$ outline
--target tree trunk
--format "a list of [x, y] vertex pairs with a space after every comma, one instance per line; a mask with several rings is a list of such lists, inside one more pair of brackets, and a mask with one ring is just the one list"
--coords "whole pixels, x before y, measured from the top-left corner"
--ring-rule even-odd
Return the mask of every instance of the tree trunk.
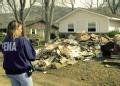
[[45, 19], [46, 23], [45, 28], [45, 41], [46, 43], [49, 42], [50, 38], [50, 35], [51, 27], [53, 23], [53, 16], [55, 4], [55, 0], [51, 0], [51, 3], [50, 0], [46, 0], [44, 1], [45, 5]]
[[50, 39], [49, 24], [49, 19], [48, 21], [49, 17], [49, 6], [50, 0], [44, 0], [45, 6], [45, 23], [46, 21], [45, 30], [45, 42], [47, 43]]
[[99, 6], [99, 0], [97, 0], [97, 9]]
[[111, 0], [106, 1], [108, 2], [108, 5], [110, 9], [113, 14], [117, 14], [118, 8], [120, 5], [120, 0], [117, 2], [115, 1], [117, 0], [112, 0], [112, 2], [110, 2]]
[[70, 0], [71, 4], [72, 10], [74, 10], [75, 0]]

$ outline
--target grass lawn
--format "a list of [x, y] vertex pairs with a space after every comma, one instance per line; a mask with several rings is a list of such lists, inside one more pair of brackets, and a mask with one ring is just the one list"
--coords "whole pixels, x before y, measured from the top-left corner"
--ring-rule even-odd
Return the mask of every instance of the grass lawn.
[[[70, 65], [57, 70], [57, 69], [48, 70], [46, 74], [45, 74], [42, 72], [34, 72], [32, 77], [33, 77], [34, 86], [120, 86], [120, 68], [116, 66], [112, 66], [108, 68], [104, 66], [104, 65], [100, 63], [102, 62], [93, 61], [85, 62], [79, 61], [79, 62], [73, 65]], [[5, 75], [3, 70], [1, 66], [0, 69], [0, 86], [10, 86], [10, 82]]]

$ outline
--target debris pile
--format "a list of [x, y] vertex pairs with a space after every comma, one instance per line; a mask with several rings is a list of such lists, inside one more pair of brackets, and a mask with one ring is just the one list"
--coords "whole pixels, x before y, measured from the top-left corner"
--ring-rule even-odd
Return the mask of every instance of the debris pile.
[[57, 68], [57, 69], [67, 65], [70, 64], [72, 65], [73, 64], [77, 62], [79, 58], [80, 59], [82, 57], [81, 54], [81, 49], [77, 41], [70, 39], [60, 39], [56, 41], [51, 43], [46, 44], [44, 48], [40, 50], [38, 57], [39, 60], [38, 60], [33, 63], [36, 69], [41, 70], [43, 70], [49, 68]]
[[[106, 65], [104, 66], [108, 68], [112, 66], [119, 67], [120, 63], [120, 52], [119, 54], [120, 50], [120, 34], [116, 34], [113, 38], [114, 47], [110, 56], [110, 59], [107, 59], [103, 61], [103, 65], [104, 64]], [[108, 48], [105, 49], [111, 48], [110, 44]], [[109, 52], [109, 54], [110, 54], [110, 53]]]
[[[98, 36], [100, 35], [92, 34], [83, 33], [79, 35], [77, 35], [77, 39], [76, 40], [72, 39], [59, 39], [53, 42], [46, 44], [44, 48], [37, 51], [38, 53], [37, 57], [38, 57], [36, 61], [34, 62], [33, 63], [34, 66], [36, 70], [45, 70], [51, 68], [55, 68], [57, 69], [68, 65], [72, 65], [78, 62], [78, 60], [83, 59], [87, 57], [93, 57], [97, 55], [100, 51], [100, 45], [103, 44], [104, 44], [110, 41], [111, 40], [107, 38], [109, 37], [103, 36]], [[81, 37], [78, 37], [79, 36]]]
[[86, 41], [84, 42], [89, 41], [93, 41], [98, 42], [102, 44], [105, 44], [112, 40], [112, 39], [105, 34], [101, 34], [97, 35], [95, 34], [81, 33], [77, 33], [76, 36], [76, 40], [80, 42]]
[[119, 54], [120, 55], [119, 51], [120, 53], [120, 34], [116, 34], [113, 39], [115, 43], [114, 48], [114, 53], [118, 55]]

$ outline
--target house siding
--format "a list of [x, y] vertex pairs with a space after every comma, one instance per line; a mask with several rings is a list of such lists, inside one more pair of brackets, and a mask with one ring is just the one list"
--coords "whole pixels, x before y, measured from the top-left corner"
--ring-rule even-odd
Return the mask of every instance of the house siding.
[[[30, 25], [30, 26], [26, 28], [26, 33], [29, 38], [29, 39], [33, 39], [44, 40], [44, 33], [45, 25], [41, 23], [35, 23], [37, 24]], [[34, 29], [36, 30], [36, 34], [32, 34], [31, 32], [33, 28]]]
[[73, 23], [75, 27], [75, 31], [76, 33], [80, 33], [84, 31], [84, 32], [88, 32], [88, 23], [91, 22], [96, 22], [96, 33], [103, 33], [108, 32], [108, 21], [107, 17], [101, 16], [91, 13], [87, 12], [82, 10], [81, 12], [80, 10], [66, 17], [59, 22], [59, 31], [63, 33], [68, 33], [68, 24]]
[[[34, 23], [27, 26], [26, 31], [25, 31], [28, 38], [31, 39], [36, 39], [40, 41], [43, 41], [45, 38], [45, 23], [37, 22], [38, 23]], [[50, 29], [50, 33], [53, 33], [57, 36], [56, 34], [58, 34], [58, 27], [52, 26], [51, 31]], [[36, 33], [37, 34], [32, 34], [32, 29], [34, 29]]]
[[31, 25], [28, 27], [27, 26], [26, 32], [27, 34], [31, 34], [31, 29], [36, 29], [37, 31], [35, 32], [39, 33], [39, 30], [43, 30], [45, 28], [44, 24], [38, 23]]
[[111, 20], [108, 22], [110, 23], [109, 27], [109, 31], [119, 31], [120, 33], [120, 20], [119, 22], [114, 20], [115, 21]]

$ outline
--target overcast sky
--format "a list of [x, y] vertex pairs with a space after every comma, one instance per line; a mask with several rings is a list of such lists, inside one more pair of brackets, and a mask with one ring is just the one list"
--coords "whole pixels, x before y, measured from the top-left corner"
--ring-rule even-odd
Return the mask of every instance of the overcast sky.
[[[85, 5], [86, 1], [88, 4], [91, 0], [75, 0], [75, 7], [86, 7]], [[61, 1], [63, 0], [56, 0], [56, 3], [60, 5], [62, 5]], [[30, 4], [29, 3], [30, 0], [27, 0], [26, 7], [29, 7]], [[64, 0], [66, 3], [70, 1], [71, 0]], [[96, 5], [96, 1], [98, 0], [93, 0], [94, 1], [94, 5]], [[104, 0], [99, 0], [99, 4], [100, 3]], [[19, 1], [19, 0], [15, 0], [17, 4]], [[36, 3], [36, 5], [41, 5], [38, 3]], [[6, 0], [2, 0], [4, 1], [5, 4], [6, 2]], [[72, 5], [68, 4], [66, 5], [70, 6]], [[42, 0], [38, 0], [36, 1], [40, 1]], [[19, 7], [19, 4], [18, 5]]]
[[[87, 2], [88, 3], [92, 0], [74, 0], [76, 1], [75, 6], [76, 7], [84, 7], [86, 5], [83, 5]], [[26, 7], [29, 7], [29, 1], [31, 0], [27, 0]], [[57, 3], [59, 3], [59, 6], [62, 0], [56, 0]], [[65, 0], [63, 1], [69, 2], [71, 0]], [[95, 5], [97, 0], [93, 0], [94, 2]], [[104, 0], [99, 0], [99, 4], [100, 3]], [[19, 1], [19, 0], [15, 0], [17, 4]], [[6, 4], [6, 0], [2, 0], [5, 2]], [[42, 0], [36, 0], [40, 2]], [[39, 5], [39, 3], [36, 3], [36, 5]], [[80, 3], [80, 1], [81, 1], [81, 2]], [[61, 3], [61, 5], [62, 5], [62, 4]], [[68, 6], [69, 6], [69, 5], [68, 4]]]
[[[97, 0], [93, 0], [93, 1], [96, 6], [97, 2], [96, 4]], [[84, 3], [87, 3], [85, 1], [87, 0], [82, 0], [81, 1]], [[100, 3], [104, 0], [99, 0], [99, 4]], [[90, 2], [92, 0], [88, 0], [86, 1]], [[79, 1], [81, 0], [78, 0], [76, 0], [80, 3]], [[76, 6], [79, 6], [77, 4], [76, 2]], [[82, 3], [82, 5], [83, 5], [83, 4]]]
[[[87, 9], [87, 5], [85, 5], [86, 1], [87, 1], [88, 4], [91, 0], [74, 0], [77, 1], [75, 3], [75, 7], [86, 7]], [[63, 5], [61, 2], [63, 0], [56, 0], [56, 3], [60, 5], [59, 6]], [[26, 8], [29, 7], [30, 4], [29, 3], [30, 0], [27, 0], [26, 4]], [[18, 5], [19, 1], [20, 0], [15, 0], [18, 7], [19, 7], [19, 3]], [[6, 0], [3, 0], [5, 5], [6, 4], [7, 4]], [[96, 1], [98, 0], [93, 0], [95, 5], [96, 5]], [[39, 5], [40, 7], [40, 4], [39, 3], [35, 3], [35, 5]], [[99, 0], [99, 4], [100, 3], [104, 0]], [[69, 2], [71, 0], [66, 0], [64, 1]], [[40, 2], [42, 0], [36, 0]], [[72, 5], [68, 4], [66, 5], [71, 6]], [[9, 8], [8, 11], [10, 11]], [[2, 8], [1, 10], [3, 10]], [[80, 3], [80, 1], [81, 1], [81, 2]], [[6, 8], [6, 10], [7, 10], [7, 9]], [[65, 6], [65, 5], [64, 5], [64, 6]]]
[[[92, 0], [75, 0], [75, 7], [85, 7], [85, 3], [87, 2], [88, 3]], [[62, 3], [63, 0], [57, 0], [56, 1], [56, 3], [60, 5], [64, 5]], [[96, 1], [98, 0], [93, 0], [93, 1], [96, 6]], [[65, 2], [70, 2], [70, 0], [64, 0]], [[99, 4], [100, 3], [104, 0], [99, 0]], [[41, 5], [38, 3], [36, 3], [36, 5]], [[39, 2], [42, 0], [37, 0]], [[70, 4], [68, 4], [66, 5], [70, 6]]]
[[[75, 6], [76, 7], [85, 7], [85, 3], [86, 4], [91, 2], [91, 0], [74, 0], [76, 1]], [[97, 0], [93, 0], [94, 4], [95, 6], [97, 1]], [[103, 0], [99, 0], [99, 3], [102, 3]], [[66, 0], [68, 1], [70, 0]]]

